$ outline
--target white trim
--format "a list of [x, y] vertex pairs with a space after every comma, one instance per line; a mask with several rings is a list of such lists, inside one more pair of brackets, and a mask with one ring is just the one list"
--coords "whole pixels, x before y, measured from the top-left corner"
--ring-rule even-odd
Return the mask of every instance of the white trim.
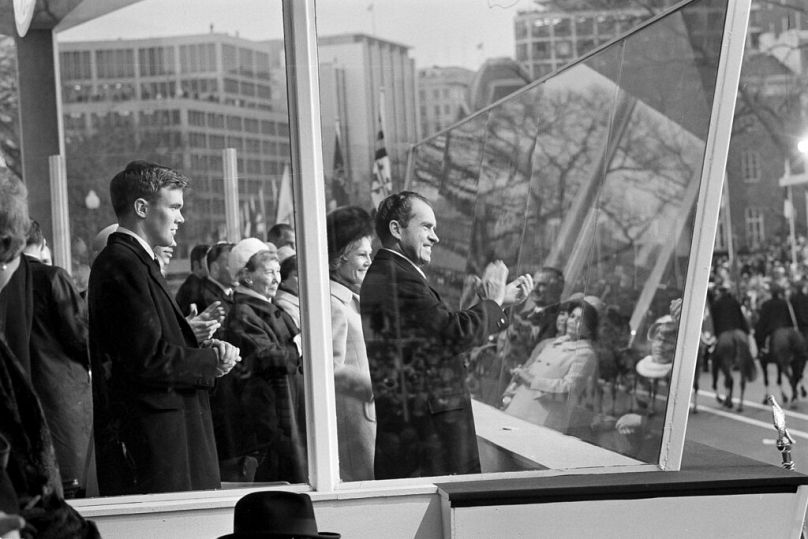
[[283, 0], [283, 14], [290, 138], [293, 173], [292, 177], [295, 213], [295, 223], [299, 260], [301, 314], [304, 368], [309, 482], [313, 490], [331, 492], [339, 483], [339, 477], [335, 395], [333, 375], [333, 355], [331, 337], [330, 296], [325, 217], [326, 213], [320, 108], [319, 81], [314, 0]]
[[662, 470], [680, 470], [682, 460], [692, 386], [695, 373], [702, 319], [703, 306], [705, 301], [715, 235], [721, 202], [723, 183], [743, 54], [751, 0], [727, 0], [727, 9], [709, 130], [704, 153], [705, 157], [701, 176], [702, 180], [698, 199], [682, 308], [683, 318], [679, 328], [669, 400], [666, 415], [659, 461]]

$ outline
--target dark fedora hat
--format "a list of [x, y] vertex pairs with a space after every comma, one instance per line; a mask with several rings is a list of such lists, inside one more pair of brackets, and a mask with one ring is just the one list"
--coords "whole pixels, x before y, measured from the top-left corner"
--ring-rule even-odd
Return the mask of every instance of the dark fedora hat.
[[234, 533], [219, 537], [219, 539], [312, 538], [332, 539], [341, 537], [339, 533], [318, 532], [312, 504], [307, 494], [279, 491], [264, 491], [247, 494], [236, 503], [234, 515]]

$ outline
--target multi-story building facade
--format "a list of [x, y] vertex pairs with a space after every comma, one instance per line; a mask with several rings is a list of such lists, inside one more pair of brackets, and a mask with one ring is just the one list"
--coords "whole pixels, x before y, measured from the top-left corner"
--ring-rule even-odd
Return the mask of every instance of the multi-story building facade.
[[320, 36], [318, 40], [320, 67], [321, 116], [324, 147], [324, 165], [328, 177], [333, 169], [335, 130], [339, 126], [345, 171], [349, 190], [356, 200], [370, 201], [371, 175], [381, 115], [384, 123], [384, 141], [391, 163], [393, 187], [398, 190], [403, 187], [407, 156], [410, 146], [418, 140], [418, 119], [416, 103], [416, 75], [414, 61], [409, 55], [409, 46], [363, 34], [346, 34], [333, 36]]
[[633, 28], [655, 13], [674, 3], [670, 0], [650, 1], [646, 7], [638, 7], [630, 2], [625, 2], [623, 7], [615, 6], [608, 9], [595, 9], [585, 0], [562, 2], [545, 2], [538, 0], [536, 9], [519, 12], [514, 20], [515, 44], [515, 58], [534, 79], [540, 78]]
[[419, 69], [418, 74], [420, 137], [424, 138], [450, 125], [468, 113], [469, 93], [471, 82], [474, 76], [474, 71], [460, 67], [433, 67]]
[[[238, 157], [239, 198], [266, 219], [274, 216], [277, 185], [290, 159], [282, 41], [255, 42], [224, 34], [211, 34], [148, 39], [59, 43], [64, 124], [68, 158], [68, 183], [79, 204], [70, 211], [82, 213], [83, 193], [93, 190], [105, 199], [109, 177], [131, 159], [155, 159], [178, 168], [194, 179], [186, 204], [194, 217], [184, 229], [185, 248], [196, 242], [216, 241], [224, 236], [225, 217], [222, 148], [236, 148]], [[81, 171], [71, 168], [70, 151], [96, 155], [97, 171]], [[82, 236], [94, 233], [87, 229]], [[265, 192], [264, 185], [273, 187]]]

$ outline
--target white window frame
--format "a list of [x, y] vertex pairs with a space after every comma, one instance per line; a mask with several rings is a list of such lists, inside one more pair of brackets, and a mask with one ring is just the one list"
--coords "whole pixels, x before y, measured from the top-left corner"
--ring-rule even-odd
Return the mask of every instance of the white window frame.
[[[300, 275], [301, 319], [304, 354], [306, 421], [308, 434], [309, 484], [283, 486], [283, 490], [314, 491], [317, 499], [331, 499], [392, 496], [435, 492], [435, 482], [460, 481], [495, 478], [549, 476], [564, 472], [564, 468], [540, 471], [390, 480], [356, 483], [340, 483], [339, 476], [331, 336], [330, 302], [325, 219], [326, 214], [315, 15], [315, 0], [283, 0], [283, 13], [295, 209]], [[707, 138], [685, 286], [687, 293], [683, 299], [683, 316], [679, 331], [666, 416], [659, 465], [609, 466], [569, 469], [577, 473], [589, 473], [679, 470], [681, 462], [705, 296], [717, 222], [744, 44], [751, 0], [729, 0], [709, 131]], [[250, 488], [228, 490], [186, 492], [75, 500], [71, 502], [87, 517], [230, 507], [245, 493], [268, 488], [257, 485]]]

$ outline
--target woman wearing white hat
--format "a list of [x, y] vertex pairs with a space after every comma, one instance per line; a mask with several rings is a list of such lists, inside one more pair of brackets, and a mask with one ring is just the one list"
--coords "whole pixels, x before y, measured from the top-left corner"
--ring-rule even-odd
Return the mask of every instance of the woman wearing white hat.
[[239, 419], [242, 425], [233, 422], [229, 431], [239, 438], [231, 449], [232, 455], [224, 455], [220, 448], [220, 458], [248, 452], [256, 455], [259, 461], [255, 481], [288, 481], [292, 483], [306, 482], [306, 456], [304, 423], [299, 413], [303, 396], [299, 390], [300, 366], [300, 345], [298, 330], [291, 317], [270, 302], [277, 292], [280, 279], [280, 268], [275, 248], [255, 238], [247, 238], [236, 244], [229, 254], [229, 266], [237, 285], [234, 292], [234, 305], [224, 324], [226, 339], [241, 349], [244, 368], [230, 375], [240, 377], [244, 384], [240, 395], [243, 414]]

